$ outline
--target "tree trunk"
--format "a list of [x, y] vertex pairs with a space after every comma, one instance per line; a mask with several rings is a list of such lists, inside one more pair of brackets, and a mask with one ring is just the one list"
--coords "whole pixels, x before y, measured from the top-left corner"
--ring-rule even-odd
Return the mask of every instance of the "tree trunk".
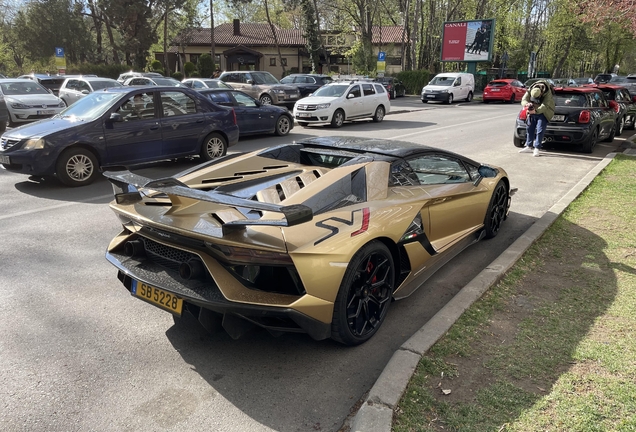
[[[321, 49], [324, 57], [325, 57], [325, 61], [327, 69], [326, 73], [329, 73], [329, 63], [326, 49], [321, 36], [320, 22], [320, 18], [317, 5], [317, 0], [313, 0], [314, 5], [314, 9], [316, 16], [318, 26], [317, 27], [317, 35], [320, 42]], [[302, 65], [299, 65], [299, 72], [302, 72]], [[324, 69], [321, 73], [325, 73]]]
[[102, 21], [98, 15], [98, 12], [94, 0], [89, 0], [88, 3], [89, 9], [91, 12], [91, 16], [93, 20], [96, 35], [97, 51], [96, 53], [99, 64], [104, 61], [103, 56], [102, 27]]
[[115, 43], [113, 34], [109, 19], [106, 15], [104, 15], [104, 19], [105, 25], [113, 53], [113, 60], [115, 64], [120, 64], [121, 62], [118, 55], [117, 48]]
[[[215, 28], [214, 13], [213, 0], [210, 0], [209, 4], [210, 6], [210, 14], [211, 30], [210, 28], [211, 36], [211, 46], [210, 51], [212, 59], [213, 67], [213, 73], [215, 73], [217, 69], [215, 56], [216, 58], [215, 49], [215, 43], [214, 26]], [[218, 67], [220, 68], [220, 64]]]
[[169, 10], [167, 5], [164, 16], [164, 24], [163, 51], [164, 55], [163, 56], [163, 60], [164, 72], [167, 77], [171, 76], [170, 68], [169, 64], [168, 55], [168, 45], [167, 41], [168, 35], [168, 14]]
[[275, 29], [275, 27], [272, 22], [270, 17], [268, 5], [268, 1], [264, 0], [265, 11], [266, 13], [266, 17], [272, 33], [277, 50], [280, 63], [283, 70], [283, 77], [286, 73], [286, 66], [283, 64], [281, 50], [280, 52], [280, 47]]

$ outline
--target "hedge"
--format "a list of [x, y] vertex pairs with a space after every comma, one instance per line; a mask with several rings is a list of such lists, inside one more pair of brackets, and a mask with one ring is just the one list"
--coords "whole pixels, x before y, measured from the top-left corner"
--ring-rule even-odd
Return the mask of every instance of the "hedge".
[[405, 84], [407, 94], [420, 94], [423, 87], [429, 83], [430, 79], [430, 72], [427, 70], [421, 69], [423, 70], [419, 70], [403, 71], [398, 73], [397, 78]]

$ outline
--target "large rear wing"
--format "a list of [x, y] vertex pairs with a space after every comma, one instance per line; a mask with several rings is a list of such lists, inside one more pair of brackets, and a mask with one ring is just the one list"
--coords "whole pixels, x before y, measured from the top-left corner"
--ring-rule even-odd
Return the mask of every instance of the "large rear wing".
[[133, 204], [142, 200], [142, 196], [139, 192], [140, 188], [147, 189], [165, 194], [169, 197], [183, 197], [237, 208], [281, 213], [285, 216], [284, 220], [247, 219], [230, 221], [223, 224], [224, 231], [234, 228], [242, 229], [249, 225], [292, 226], [311, 221], [313, 217], [313, 212], [311, 208], [301, 204], [285, 206], [240, 198], [224, 193], [200, 190], [191, 188], [174, 177], [170, 177], [154, 180], [126, 171], [105, 171], [104, 175], [112, 183], [116, 202], [122, 205]]

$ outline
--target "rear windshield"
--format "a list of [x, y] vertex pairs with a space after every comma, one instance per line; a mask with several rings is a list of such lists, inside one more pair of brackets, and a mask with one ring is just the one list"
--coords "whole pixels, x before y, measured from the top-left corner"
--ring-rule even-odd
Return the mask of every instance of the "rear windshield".
[[510, 83], [505, 82], [501, 82], [493, 81], [489, 83], [488, 82], [488, 86], [493, 87], [502, 87], [507, 85]]
[[632, 83], [636, 82], [636, 76], [628, 76], [627, 78], [626, 76], [626, 81]]
[[585, 107], [589, 106], [588, 100], [585, 94], [579, 93], [563, 93], [559, 92], [555, 97], [555, 106], [574, 107]]

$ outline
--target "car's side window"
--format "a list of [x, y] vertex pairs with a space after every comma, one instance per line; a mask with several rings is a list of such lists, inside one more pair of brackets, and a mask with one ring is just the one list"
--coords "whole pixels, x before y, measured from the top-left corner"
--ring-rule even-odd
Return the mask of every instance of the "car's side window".
[[454, 85], [456, 86], [460, 86], [462, 82], [461, 79], [461, 77], [457, 77], [459, 78], [456, 78]]
[[412, 186], [421, 185], [418, 178], [409, 164], [405, 160], [401, 160], [397, 162], [392, 164], [391, 169], [391, 174], [389, 178], [389, 186]]
[[198, 81], [193, 81], [193, 88], [198, 89], [205, 88], [204, 84], [202, 82]]
[[206, 94], [209, 99], [218, 104], [226, 106], [230, 106], [234, 105], [232, 99], [228, 93], [228, 92], [223, 91], [221, 92], [211, 92]]
[[376, 91], [376, 93], [381, 94], [381, 93], [385, 93], [385, 89], [383, 85], [379, 84], [375, 84], [374, 86]]
[[364, 96], [375, 95], [375, 91], [373, 85], [371, 84], [362, 84], [362, 87]]
[[471, 181], [471, 177], [464, 166], [459, 160], [443, 155], [438, 155], [432, 154], [413, 158], [408, 160], [408, 163], [417, 177], [420, 183], [424, 185], [440, 184], [463, 183]]
[[77, 80], [69, 80], [67, 83], [66, 88], [69, 89], [74, 90], [78, 90], [77, 85]]
[[78, 90], [81, 91], [85, 90], [89, 92], [91, 92], [91, 89], [87, 82], [83, 81], [79, 81], [78, 84]]
[[192, 88], [193, 86], [193, 82], [190, 80], [186, 80], [181, 83], [187, 87]]
[[191, 114], [196, 114], [196, 103], [190, 96], [178, 91], [162, 91], [160, 94], [161, 98], [163, 117], [170, 117]]
[[306, 77], [306, 82], [310, 84], [316, 84], [316, 81], [314, 77]]
[[232, 92], [232, 94], [234, 98], [239, 106], [253, 107], [257, 107], [256, 101], [250, 97], [242, 93], [238, 92]]
[[230, 73], [230, 74], [225, 75], [222, 77], [220, 79], [225, 82], [233, 82], [237, 83], [241, 82], [239, 75], [239, 74], [234, 73]]
[[153, 100], [153, 92], [138, 93], [126, 99], [115, 112], [119, 113], [125, 122], [156, 118], [155, 117], [155, 112]]
[[[347, 98], [353, 97], [354, 98], [361, 97], [360, 85], [355, 85], [353, 86], [352, 86], [347, 95]], [[349, 95], [353, 95], [354, 96], [349, 96]]]

